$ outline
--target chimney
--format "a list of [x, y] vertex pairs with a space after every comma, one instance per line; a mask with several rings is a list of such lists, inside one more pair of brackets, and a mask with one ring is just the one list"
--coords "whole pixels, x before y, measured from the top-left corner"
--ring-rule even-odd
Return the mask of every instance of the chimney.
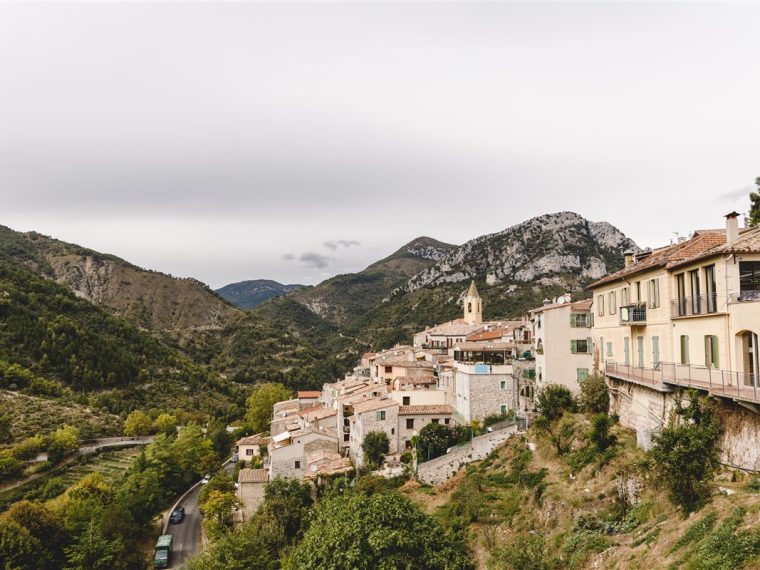
[[730, 213], [725, 216], [726, 220], [726, 245], [733, 245], [737, 240], [739, 235], [738, 218], [739, 214], [735, 211]]
[[633, 264], [634, 258], [634, 251], [630, 249], [627, 250], [623, 252], [624, 258], [624, 267], [629, 267]]

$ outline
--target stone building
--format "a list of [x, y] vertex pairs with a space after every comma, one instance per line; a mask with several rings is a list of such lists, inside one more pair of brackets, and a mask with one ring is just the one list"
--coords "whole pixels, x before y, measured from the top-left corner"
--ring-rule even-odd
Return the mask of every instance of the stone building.
[[534, 345], [536, 388], [540, 390], [551, 383], [565, 386], [574, 394], [580, 394], [580, 381], [588, 377], [593, 368], [593, 336], [592, 332], [593, 318], [591, 299], [574, 302], [569, 301], [571, 295], [567, 294], [553, 301], [546, 300], [543, 306], [530, 312], [534, 330], [533, 335]]

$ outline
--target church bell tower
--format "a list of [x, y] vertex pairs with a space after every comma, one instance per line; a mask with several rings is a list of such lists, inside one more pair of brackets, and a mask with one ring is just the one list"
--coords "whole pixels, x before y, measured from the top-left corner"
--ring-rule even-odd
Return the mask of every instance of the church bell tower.
[[482, 323], [482, 300], [478, 293], [474, 280], [473, 279], [470, 286], [467, 294], [464, 299], [464, 319], [466, 323], [471, 324], [478, 325]]

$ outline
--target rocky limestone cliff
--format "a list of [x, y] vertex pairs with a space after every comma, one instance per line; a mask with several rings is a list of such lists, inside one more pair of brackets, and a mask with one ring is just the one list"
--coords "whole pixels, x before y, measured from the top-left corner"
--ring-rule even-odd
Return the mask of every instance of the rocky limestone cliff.
[[606, 274], [611, 264], [620, 259], [623, 249], [635, 247], [635, 243], [607, 222], [591, 222], [576, 213], [561, 212], [537, 217], [493, 234], [478, 237], [442, 257], [436, 264], [422, 271], [410, 279], [403, 289], [410, 292], [423, 288], [462, 282], [484, 274], [489, 284], [508, 282], [527, 283], [540, 280], [543, 284], [563, 284], [563, 275], [570, 274], [582, 280], [596, 279]]
[[158, 331], [177, 332], [199, 330], [215, 330], [220, 329], [240, 314], [238, 310], [225, 302], [196, 279], [179, 279], [161, 273], [147, 271], [110, 259], [89, 255], [67, 254], [49, 254], [45, 257], [57, 282], [67, 285], [80, 297], [99, 305], [107, 307], [115, 314], [147, 329]]

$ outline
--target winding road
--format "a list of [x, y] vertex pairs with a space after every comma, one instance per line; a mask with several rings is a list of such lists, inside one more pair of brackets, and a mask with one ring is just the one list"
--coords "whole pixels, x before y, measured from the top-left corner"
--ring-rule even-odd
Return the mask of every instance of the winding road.
[[[185, 506], [185, 518], [181, 523], [175, 524], [169, 523], [165, 533], [174, 535], [172, 562], [170, 568], [179, 568], [200, 550], [201, 541], [202, 517], [198, 507], [198, 498], [201, 487], [200, 483], [196, 483], [175, 506]], [[230, 474], [234, 468], [234, 463], [227, 462], [223, 468]], [[166, 516], [171, 515], [170, 510]]]

